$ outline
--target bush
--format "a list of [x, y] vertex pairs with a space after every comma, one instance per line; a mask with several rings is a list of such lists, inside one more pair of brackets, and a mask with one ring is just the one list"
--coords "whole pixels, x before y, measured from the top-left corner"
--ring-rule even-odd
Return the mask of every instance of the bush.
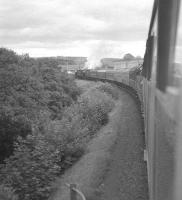
[[4, 48], [0, 48], [0, 87], [1, 85], [0, 94], [0, 111], [1, 109], [0, 118], [0, 163], [3, 163], [4, 159], [13, 154], [13, 144], [18, 136], [31, 134], [34, 129], [39, 130], [41, 133], [46, 132], [46, 124], [42, 122], [41, 113], [47, 113], [49, 120], [61, 119], [65, 108], [73, 103], [77, 98], [80, 92], [73, 79], [68, 78], [66, 74], [62, 73], [58, 65], [58, 60], [55, 58], [41, 58], [35, 59], [31, 58], [27, 55], [21, 56], [10, 50]]
[[5, 113], [1, 113], [0, 116], [0, 163], [2, 163], [3, 162], [5, 158], [9, 157], [13, 152], [14, 147], [13, 146], [13, 145], [16, 140], [18, 136], [26, 137], [29, 134], [31, 134], [31, 127], [29, 123], [24, 119], [15, 119], [10, 116], [6, 115]]
[[12, 187], [18, 195], [19, 199], [30, 200], [39, 200], [47, 198], [51, 189], [51, 184], [60, 170], [60, 166], [58, 166], [59, 156], [60, 150], [57, 149], [57, 145], [55, 145], [48, 140], [49, 139], [42, 135], [32, 136], [34, 135], [29, 135], [25, 140], [20, 137], [18, 141], [15, 146], [15, 150], [13, 155], [6, 159], [6, 164], [2, 167], [1, 174], [1, 182], [8, 187]]
[[15, 194], [12, 188], [4, 186], [5, 185], [0, 185], [0, 199], [3, 200], [18, 200], [18, 196], [16, 195]]
[[107, 83], [102, 83], [97, 86], [96, 87], [97, 89], [103, 92], [107, 93], [107, 94], [112, 96], [112, 98], [117, 99], [118, 99], [118, 92], [117, 88], [113, 87], [111, 84]]
[[96, 88], [92, 88], [80, 96], [76, 102], [72, 103], [72, 105], [64, 110], [62, 120], [50, 120], [49, 116], [47, 112], [41, 112], [37, 124], [34, 124], [32, 135], [31, 134], [26, 137], [18, 137], [14, 147], [14, 154], [5, 160], [5, 164], [1, 166], [1, 173], [0, 178], [1, 182], [5, 187], [14, 189], [20, 200], [22, 199], [27, 200], [40, 200], [47, 199], [52, 189], [52, 183], [56, 177], [75, 162], [84, 152], [86, 146], [91, 137], [92, 137], [96, 134], [100, 127], [108, 121], [108, 114], [112, 109], [114, 105], [114, 101], [111, 95]]
[[96, 89], [92, 89], [87, 92], [84, 93], [79, 100], [79, 102], [81, 106], [81, 108], [80, 108], [84, 119], [88, 120], [89, 124], [89, 129], [90, 127], [93, 131], [98, 129], [102, 125], [103, 125], [107, 122], [108, 118], [108, 111], [109, 113], [112, 109], [114, 105], [114, 102], [110, 96], [109, 96], [105, 93], [101, 92]]

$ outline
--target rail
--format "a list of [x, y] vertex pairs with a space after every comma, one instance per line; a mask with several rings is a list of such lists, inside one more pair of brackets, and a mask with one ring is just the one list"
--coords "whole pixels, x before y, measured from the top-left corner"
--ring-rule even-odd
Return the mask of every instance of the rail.
[[84, 195], [81, 191], [77, 189], [77, 185], [75, 184], [70, 184], [66, 183], [66, 185], [70, 190], [70, 200], [77, 200], [77, 195], [79, 195], [80, 196], [82, 200], [86, 200], [86, 199]]

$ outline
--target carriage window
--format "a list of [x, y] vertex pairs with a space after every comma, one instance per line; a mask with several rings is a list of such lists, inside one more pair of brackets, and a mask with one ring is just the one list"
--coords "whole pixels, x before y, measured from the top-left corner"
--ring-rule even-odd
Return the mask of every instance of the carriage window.
[[175, 81], [175, 83], [177, 78], [178, 80], [182, 78], [182, 3], [181, 5], [180, 14], [178, 24], [177, 38], [176, 45], [175, 56], [175, 60], [174, 65], [175, 65], [174, 69], [174, 73]]
[[180, 0], [172, 0], [174, 1], [168, 0], [161, 0], [163, 1], [159, 1], [159, 7], [158, 28], [158, 53], [157, 74], [157, 86], [160, 90], [165, 92], [166, 88], [166, 86], [170, 85], [174, 85], [174, 72], [175, 67], [172, 67], [176, 64], [174, 62], [176, 43], [176, 31], [178, 18], [179, 4]]

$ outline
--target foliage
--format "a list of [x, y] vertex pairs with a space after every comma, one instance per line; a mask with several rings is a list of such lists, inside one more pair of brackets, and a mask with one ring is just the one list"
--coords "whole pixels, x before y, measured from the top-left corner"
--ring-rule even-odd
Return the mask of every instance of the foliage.
[[6, 160], [6, 164], [1, 171], [1, 180], [3, 180], [3, 184], [9, 187], [13, 187], [18, 195], [20, 199], [29, 200], [27, 199], [38, 200], [45, 199], [48, 195], [51, 189], [51, 182], [54, 180], [60, 169], [60, 166], [58, 166], [59, 155], [60, 151], [59, 152], [56, 146], [48, 140], [48, 138], [42, 135], [30, 135], [25, 139], [19, 138], [17, 143], [16, 143], [14, 155], [13, 155]]
[[[1, 182], [0, 193], [0, 197], [6, 194], [6, 191], [11, 191], [5, 200], [17, 200], [15, 198], [27, 200], [38, 200], [47, 199], [52, 188], [52, 183], [56, 177], [75, 162], [83, 154], [89, 139], [95, 135], [101, 126], [105, 124], [108, 120], [108, 114], [112, 109], [114, 105], [114, 100], [117, 96], [116, 92], [112, 90], [112, 86], [108, 84], [104, 84], [93, 87], [81, 94], [74, 81], [67, 77], [66, 74], [61, 73], [54, 59], [31, 59], [28, 55], [20, 56], [9, 50], [4, 49], [0, 49], [0, 82], [1, 86], [0, 93], [0, 103], [1, 107], [0, 120], [0, 152], [1, 156], [0, 175]], [[1, 190], [1, 187], [8, 190]]]
[[91, 127], [99, 127], [100, 125], [104, 125], [107, 121], [107, 113], [110, 112], [114, 105], [114, 103], [111, 97], [110, 97], [105, 93], [101, 92], [96, 89], [93, 89], [89, 91], [84, 93], [81, 97], [79, 101], [82, 107], [81, 108], [82, 114], [84, 119], [86, 119], [91, 122]]
[[17, 64], [19, 61], [19, 57], [11, 50], [6, 49], [4, 48], [0, 48], [0, 68], [5, 67], [6, 67], [10, 64]]
[[118, 92], [117, 88], [113, 87], [111, 84], [107, 83], [102, 83], [100, 84], [96, 87], [96, 88], [101, 91], [107, 93], [107, 94], [112, 96], [112, 98], [117, 99], [118, 99]]
[[13, 143], [18, 136], [25, 136], [39, 130], [42, 134], [46, 129], [46, 124], [42, 120], [42, 113], [44, 113], [44, 119], [47, 121], [58, 118], [61, 119], [62, 115], [66, 106], [69, 106], [72, 102], [76, 100], [80, 92], [73, 80], [67, 77], [67, 75], [62, 73], [57, 66], [58, 64], [56, 60], [50, 58], [35, 59], [31, 58], [27, 55], [20, 56], [10, 50], [4, 48], [0, 48], [0, 120], [0, 163], [2, 163], [5, 158], [12, 154], [13, 150]]
[[99, 91], [99, 90], [95, 88], [84, 93], [79, 97], [78, 101], [74, 103], [64, 111], [64, 114], [61, 120], [50, 121], [47, 127], [47, 131], [42, 134], [39, 132], [29, 135], [25, 138], [19, 137], [15, 145], [14, 154], [7, 159], [6, 160], [6, 164], [2, 165], [1, 174], [0, 178], [5, 186], [14, 188], [20, 199], [30, 200], [37, 200], [46, 199], [52, 189], [52, 181], [57, 177], [58, 173], [62, 173], [80, 157], [84, 153], [85, 147], [90, 138], [94, 136], [100, 127], [108, 121], [108, 112], [110, 112], [114, 105], [112, 97], [107, 95], [107, 93]]
[[135, 58], [132, 54], [128, 53], [123, 56], [123, 60], [130, 61], [131, 60], [135, 60]]
[[0, 160], [2, 163], [5, 158], [10, 156], [13, 152], [13, 146], [14, 142], [18, 136], [19, 135], [23, 137], [27, 136], [26, 135], [31, 133], [31, 128], [29, 123], [24, 119], [11, 119], [13, 118], [4, 114], [6, 113], [1, 113], [0, 118]]
[[79, 89], [76, 85], [74, 81], [69, 78], [66, 74], [60, 73], [60, 69], [47, 67], [44, 63], [39, 62], [39, 68], [42, 80], [44, 87], [44, 89], [47, 95], [47, 105], [49, 109], [51, 112], [51, 117], [52, 119], [59, 118], [59, 120], [62, 116], [62, 113], [65, 107], [69, 106], [72, 102], [76, 100], [78, 95], [80, 94], [80, 90]]
[[17, 194], [16, 196], [12, 188], [5, 186], [1, 184], [0, 187], [0, 199], [3, 200], [17, 200], [18, 198]]
[[64, 135], [65, 141], [66, 146], [64, 152], [64, 160], [68, 160], [69, 157], [69, 162], [73, 162], [83, 153], [85, 146], [90, 139], [90, 138], [94, 136], [101, 126], [108, 122], [108, 114], [112, 109], [114, 105], [114, 102], [111, 97], [104, 93], [96, 89], [94, 91], [90, 90], [82, 94], [76, 103], [72, 104], [69, 108], [66, 109], [64, 116], [61, 122], [57, 128], [58, 131], [60, 131], [62, 136]]

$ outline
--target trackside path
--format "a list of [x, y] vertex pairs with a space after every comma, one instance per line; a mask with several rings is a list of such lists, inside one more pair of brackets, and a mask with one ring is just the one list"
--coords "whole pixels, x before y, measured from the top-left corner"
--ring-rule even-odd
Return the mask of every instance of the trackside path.
[[65, 187], [65, 183], [76, 183], [78, 187], [84, 194], [87, 200], [148, 200], [147, 173], [146, 168], [146, 164], [143, 160], [143, 156], [144, 140], [141, 117], [135, 102], [133, 98], [128, 94], [125, 91], [119, 90], [120, 94], [120, 98], [114, 110], [110, 114], [109, 123], [100, 130], [95, 138], [92, 139], [89, 144], [85, 154], [72, 168], [68, 169], [64, 175], [57, 179], [55, 192], [51, 196], [49, 200], [70, 200], [69, 195], [69, 191], [67, 187]]
[[120, 127], [117, 142], [113, 150], [112, 157], [108, 171], [105, 175], [103, 182], [100, 186], [100, 195], [95, 198], [95, 200], [147, 200], [148, 196], [147, 177], [146, 164], [143, 160], [144, 138], [142, 132], [143, 132], [142, 128], [140, 115], [137, 108], [134, 100], [126, 93], [122, 91], [121, 98], [123, 105], [121, 115]]

